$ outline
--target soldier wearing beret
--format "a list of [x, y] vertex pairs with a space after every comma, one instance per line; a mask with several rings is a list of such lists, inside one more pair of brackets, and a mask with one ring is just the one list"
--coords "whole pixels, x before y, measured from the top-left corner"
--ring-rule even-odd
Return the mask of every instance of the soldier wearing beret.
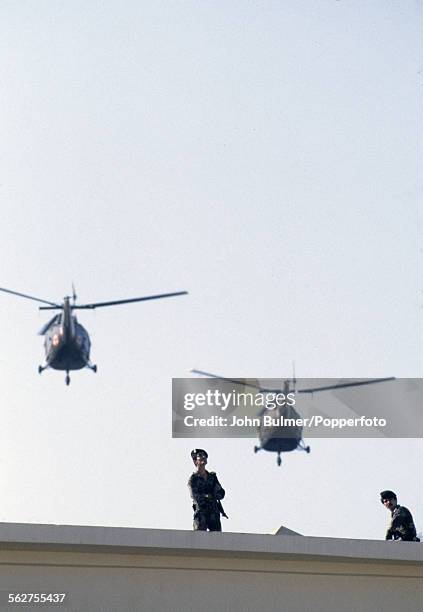
[[419, 541], [420, 541], [416, 536], [416, 530], [412, 516], [409, 510], [405, 507], [398, 504], [396, 495], [393, 491], [385, 490], [380, 493], [381, 502], [391, 513], [391, 520], [390, 525], [386, 533], [386, 540]]
[[191, 457], [197, 470], [189, 478], [188, 485], [193, 504], [194, 515], [193, 526], [194, 530], [221, 531], [220, 513], [227, 518], [220, 501], [225, 496], [225, 492], [219, 482], [215, 472], [208, 472], [205, 467], [207, 463], [208, 455], [206, 451], [202, 449], [194, 449], [191, 453]]

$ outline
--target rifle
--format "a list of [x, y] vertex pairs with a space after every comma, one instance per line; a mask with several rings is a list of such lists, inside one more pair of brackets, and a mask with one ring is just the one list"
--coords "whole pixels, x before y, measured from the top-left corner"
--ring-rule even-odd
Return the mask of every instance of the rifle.
[[221, 515], [228, 519], [229, 518], [226, 514], [223, 508], [223, 506], [220, 500], [217, 500], [217, 507]]
[[[204, 496], [206, 504], [206, 505], [211, 506], [215, 506], [221, 515], [228, 519], [229, 518], [225, 512], [222, 504], [220, 500], [216, 499], [213, 495], [209, 494], [205, 494]], [[194, 503], [193, 507], [194, 511], [198, 508], [199, 510], [198, 504]]]

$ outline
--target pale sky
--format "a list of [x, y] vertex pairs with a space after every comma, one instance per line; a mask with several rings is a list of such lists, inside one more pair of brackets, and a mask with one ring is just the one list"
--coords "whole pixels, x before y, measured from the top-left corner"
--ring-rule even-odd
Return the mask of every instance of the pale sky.
[[[91, 334], [93, 360], [99, 372], [74, 372], [68, 389], [62, 372], [36, 372], [43, 359], [42, 337], [35, 335], [51, 313], [39, 313], [35, 302], [0, 294], [0, 370], [2, 427], [0, 451], [1, 521], [190, 529], [192, 516], [186, 483], [192, 469], [190, 440], [171, 439], [171, 378], [188, 376], [193, 367], [237, 377], [290, 377], [293, 359], [298, 377], [423, 377], [422, 211], [423, 3], [416, 0], [378, 1], [343, 0], [273, 1], [58, 2], [29, 0], [21, 2], [4, 1], [0, 7], [1, 90], [0, 189], [0, 257], [2, 271], [0, 286], [55, 301], [70, 293], [74, 281], [80, 302], [102, 301], [186, 289], [190, 296], [87, 312], [78, 317]], [[253, 440], [205, 440], [201, 443], [227, 492], [225, 531], [267, 532], [282, 524], [304, 535], [382, 539], [388, 517], [378, 498], [380, 489], [393, 489], [414, 514], [419, 532], [423, 530], [423, 493], [420, 486], [422, 439], [355, 440], [311, 440], [312, 454], [290, 453], [278, 469], [273, 454], [252, 452]]]

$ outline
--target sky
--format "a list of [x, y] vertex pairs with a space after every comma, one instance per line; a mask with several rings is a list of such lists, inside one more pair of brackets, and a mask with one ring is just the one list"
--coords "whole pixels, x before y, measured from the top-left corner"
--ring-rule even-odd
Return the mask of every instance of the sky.
[[[2, 492], [0, 521], [184, 529], [191, 529], [192, 513], [186, 484], [193, 467], [190, 456], [194, 441], [171, 438], [171, 380], [198, 368], [231, 377], [289, 378], [295, 360], [297, 377], [422, 377], [422, 215], [423, 2], [414, 0], [382, 1], [168, 1], [5, 2], [0, 7], [0, 211], [0, 286], [56, 302], [71, 293], [74, 282], [80, 304], [186, 290], [189, 296], [85, 312], [78, 319], [89, 330], [97, 375], [88, 370], [72, 373], [70, 387], [65, 386], [63, 373], [49, 370], [38, 376], [37, 367], [43, 360], [42, 338], [36, 334], [48, 318], [32, 301], [0, 294], [0, 382], [1, 394], [0, 481]], [[420, 483], [422, 439], [312, 439], [310, 453], [288, 453], [279, 469], [272, 453], [253, 454], [254, 440], [198, 440], [226, 491], [224, 531], [266, 533], [282, 525], [309, 536], [383, 539], [388, 516], [379, 502], [379, 490], [393, 489], [414, 514], [418, 531], [423, 531], [423, 494]]]

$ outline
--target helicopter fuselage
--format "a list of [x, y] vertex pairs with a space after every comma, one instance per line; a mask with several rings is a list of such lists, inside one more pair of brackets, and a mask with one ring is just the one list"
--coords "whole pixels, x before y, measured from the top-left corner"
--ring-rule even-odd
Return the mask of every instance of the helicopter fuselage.
[[50, 367], [57, 370], [63, 370], [68, 371], [81, 369], [89, 365], [90, 341], [88, 333], [83, 326], [78, 323], [75, 315], [72, 314], [70, 302], [68, 296], [64, 300], [62, 313], [54, 317], [52, 321], [48, 324], [44, 331], [45, 339], [46, 367]]
[[73, 322], [71, 334], [69, 329], [66, 330], [62, 324], [53, 325], [46, 333], [44, 342], [46, 357], [46, 362], [52, 369], [69, 371], [82, 369], [88, 365], [90, 357], [90, 341], [89, 336], [84, 327], [75, 320], [72, 315]]
[[90, 339], [88, 333], [82, 325], [78, 323], [76, 316], [72, 314], [72, 307], [67, 296], [63, 303], [62, 313], [57, 315], [43, 328], [42, 332], [45, 337], [44, 345], [45, 349], [46, 361], [45, 365], [38, 368], [40, 373], [47, 368], [66, 371], [66, 385], [70, 383], [69, 371], [74, 370], [79, 370], [86, 367], [90, 368], [95, 372], [98, 368], [90, 363]]
[[[305, 446], [302, 439], [302, 427], [297, 424], [300, 416], [293, 406], [287, 406], [283, 407], [279, 407], [272, 413], [272, 417], [262, 415], [260, 419], [260, 425], [258, 429], [258, 434], [260, 446], [255, 448], [277, 453], [279, 462], [280, 454], [286, 452], [290, 452], [298, 448], [301, 449]], [[284, 419], [288, 419], [288, 422], [293, 423], [292, 425], [280, 424]], [[270, 424], [266, 423], [270, 418]]]

